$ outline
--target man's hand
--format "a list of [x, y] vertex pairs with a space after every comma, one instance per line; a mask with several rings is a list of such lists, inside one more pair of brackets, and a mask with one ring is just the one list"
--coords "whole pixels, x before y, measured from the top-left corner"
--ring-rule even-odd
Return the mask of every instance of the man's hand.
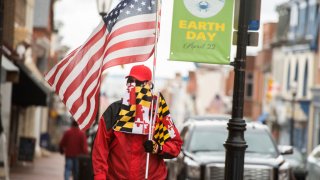
[[155, 141], [151, 140], [147, 140], [146, 142], [145, 140], [144, 147], [146, 152], [148, 153], [157, 154], [159, 150], [159, 146]]

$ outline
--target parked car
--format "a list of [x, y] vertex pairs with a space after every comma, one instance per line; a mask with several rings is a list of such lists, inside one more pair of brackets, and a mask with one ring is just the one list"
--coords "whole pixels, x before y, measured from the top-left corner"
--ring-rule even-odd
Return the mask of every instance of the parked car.
[[[166, 162], [169, 170], [168, 179], [190, 179], [194, 180], [198, 179], [213, 180], [224, 180], [225, 153], [225, 149], [223, 145], [227, 138], [228, 132], [226, 128], [229, 117], [224, 119], [206, 116], [208, 117], [194, 118], [196, 117], [188, 119], [184, 125], [181, 132], [181, 137], [184, 142], [182, 149], [182, 151], [177, 158]], [[244, 180], [251, 180], [255, 179], [264, 180], [283, 180], [290, 179], [291, 175], [291, 170], [288, 163], [284, 159], [282, 154], [292, 153], [292, 147], [285, 150], [281, 148], [282, 152], [280, 152], [271, 136], [268, 127], [259, 123], [248, 122], [245, 133], [245, 137], [248, 147], [246, 150], [244, 169]]]
[[303, 155], [297, 148], [293, 148], [293, 153], [291, 154], [287, 154], [283, 156], [284, 158], [289, 164], [292, 170], [296, 180], [304, 180], [307, 174], [306, 165], [306, 161]]
[[320, 178], [320, 145], [317, 146], [317, 147], [313, 149], [313, 150], [310, 154], [307, 159], [307, 169], [308, 173], [307, 178], [309, 180], [319, 180]]

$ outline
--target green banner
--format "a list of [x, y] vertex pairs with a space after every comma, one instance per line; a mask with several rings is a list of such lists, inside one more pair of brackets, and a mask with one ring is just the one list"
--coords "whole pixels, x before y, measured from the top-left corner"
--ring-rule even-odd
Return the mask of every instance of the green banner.
[[171, 39], [170, 60], [185, 61], [198, 62], [216, 64], [229, 64], [230, 59], [230, 55], [232, 32], [232, 28], [233, 8], [234, 0], [174, 0], [173, 17]]

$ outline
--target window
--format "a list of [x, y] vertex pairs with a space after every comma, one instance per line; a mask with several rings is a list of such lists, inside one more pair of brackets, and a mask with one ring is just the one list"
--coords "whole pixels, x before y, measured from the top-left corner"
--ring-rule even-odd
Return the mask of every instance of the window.
[[288, 39], [290, 40], [294, 40], [296, 33], [297, 28], [298, 26], [299, 12], [299, 8], [297, 3], [293, 3], [292, 8], [291, 6], [290, 21], [290, 27], [288, 35]]
[[263, 154], [267, 156], [270, 156], [275, 157], [277, 154], [276, 148], [274, 146], [272, 139], [268, 133], [264, 130], [254, 129], [248, 129], [245, 133], [245, 139], [248, 145], [248, 147], [246, 150], [247, 153], [252, 153]]
[[291, 8], [290, 19], [290, 27], [294, 27], [298, 25], [299, 9], [298, 4], [294, 3]]
[[318, 29], [319, 27], [317, 22], [319, 22], [319, 4], [317, 4], [316, 0], [310, 0], [309, 3], [309, 7], [308, 11], [309, 11], [308, 15], [308, 19], [307, 23], [308, 23], [306, 27], [307, 30], [306, 34], [306, 38], [307, 40], [311, 40], [311, 49], [316, 50], [317, 48], [318, 43], [317, 38], [316, 39], [318, 33]]
[[311, 22], [315, 22], [316, 19], [318, 14], [317, 11], [318, 13], [319, 4], [317, 4], [317, 0], [309, 0], [309, 8], [308, 21]]
[[307, 96], [308, 82], [308, 58], [305, 65], [304, 77], [303, 86], [303, 96]]
[[[204, 152], [209, 151], [222, 152], [226, 151], [223, 145], [228, 137], [228, 133], [227, 129], [220, 125], [213, 125], [208, 124], [207, 126], [200, 126], [196, 127], [190, 139], [190, 143], [189, 150], [194, 153], [203, 151]], [[276, 157], [278, 153], [274, 144], [273, 140], [270, 135], [266, 130], [259, 128], [254, 128], [248, 127], [244, 135], [248, 147], [245, 152], [259, 155], [256, 157], [263, 155], [263, 156]], [[211, 139], [208, 141], [208, 137]]]
[[296, 37], [299, 38], [299, 39], [304, 38], [305, 32], [305, 28], [307, 24], [307, 3], [305, 2], [301, 2], [299, 6], [298, 23], [298, 24], [296, 32]]
[[[181, 139], [184, 141], [185, 141], [185, 140], [189, 135], [190, 134], [189, 131], [189, 127], [187, 126], [185, 126], [182, 130], [180, 134]], [[182, 146], [184, 149], [185, 145], [184, 142]]]
[[279, 21], [277, 31], [277, 39], [280, 40], [285, 40], [287, 39], [287, 35], [289, 28], [290, 13], [290, 9], [286, 8], [280, 8], [278, 9], [279, 15]]
[[290, 89], [290, 81], [291, 67], [289, 62], [288, 67], [287, 80], [287, 87], [286, 88], [288, 92]]
[[315, 139], [316, 141], [313, 142], [317, 142], [312, 144], [320, 144], [320, 111], [318, 108], [318, 112], [316, 114], [314, 122], [315, 122], [316, 126], [315, 127], [313, 127], [317, 129], [313, 131], [317, 133]]
[[253, 74], [249, 72], [249, 74], [248, 72], [246, 77], [245, 84], [246, 84], [245, 91], [245, 96], [249, 98], [251, 98], [253, 95]]
[[295, 72], [294, 81], [297, 82], [298, 82], [298, 70], [299, 72], [298, 60], [297, 60], [295, 68]]
[[[224, 142], [227, 138], [227, 133], [225, 129], [221, 128], [214, 128], [212, 127], [208, 128], [204, 127], [206, 128], [197, 128], [193, 134], [192, 138], [191, 136], [190, 146], [190, 150], [191, 152], [208, 151], [224, 151], [225, 149], [223, 145]], [[211, 137], [210, 140], [211, 141], [205, 140], [209, 137]]]

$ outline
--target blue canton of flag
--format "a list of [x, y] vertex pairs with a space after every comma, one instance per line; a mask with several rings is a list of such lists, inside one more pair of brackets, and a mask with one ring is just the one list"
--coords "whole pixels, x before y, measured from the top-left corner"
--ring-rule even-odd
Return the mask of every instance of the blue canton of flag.
[[122, 0], [112, 11], [103, 18], [109, 32], [113, 29], [112, 28], [116, 22], [126, 18], [129, 17], [146, 14], [152, 14], [156, 12], [156, 1], [154, 0]]

